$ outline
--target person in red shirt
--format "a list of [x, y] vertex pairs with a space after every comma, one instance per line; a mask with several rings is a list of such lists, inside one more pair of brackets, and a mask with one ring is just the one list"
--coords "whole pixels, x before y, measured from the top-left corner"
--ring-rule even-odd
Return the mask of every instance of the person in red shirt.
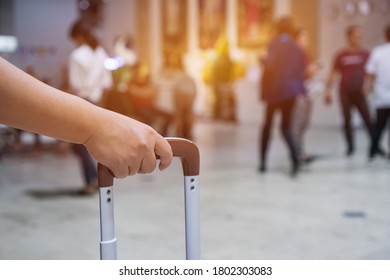
[[363, 121], [367, 132], [371, 140], [373, 133], [373, 126], [363, 88], [365, 73], [364, 68], [369, 56], [369, 52], [362, 48], [362, 40], [363, 36], [361, 28], [356, 25], [352, 25], [347, 28], [346, 33], [348, 44], [347, 48], [342, 50], [337, 53], [334, 59], [333, 67], [329, 75], [324, 96], [324, 100], [326, 104], [331, 104], [332, 102], [331, 88], [338, 73], [340, 75], [339, 96], [344, 122], [344, 132], [347, 146], [346, 155], [351, 156], [354, 152], [355, 148], [351, 123], [351, 110], [354, 106], [358, 111]]

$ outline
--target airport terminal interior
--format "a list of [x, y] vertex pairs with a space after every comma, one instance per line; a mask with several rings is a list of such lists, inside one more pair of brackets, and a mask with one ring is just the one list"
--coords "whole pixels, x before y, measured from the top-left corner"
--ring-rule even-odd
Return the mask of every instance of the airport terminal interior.
[[[200, 233], [202, 259], [243, 260], [390, 260], [390, 140], [389, 127], [384, 129], [379, 146], [382, 150], [373, 158], [370, 153], [371, 138], [358, 111], [352, 107], [351, 123], [354, 148], [348, 147], [345, 140], [343, 115], [338, 96], [340, 79], [338, 75], [329, 88], [334, 102], [326, 102], [327, 83], [337, 53], [348, 46], [348, 29], [352, 26], [359, 30], [362, 48], [369, 52], [386, 41], [384, 31], [390, 23], [390, 0], [153, 0], [0, 0], [0, 56], [50, 86], [72, 93], [69, 75], [69, 56], [76, 47], [70, 36], [71, 25], [80, 18], [87, 19], [107, 56], [103, 67], [113, 76], [112, 88], [104, 92], [100, 106], [136, 118], [131, 98], [116, 98], [123, 85], [116, 77], [122, 68], [130, 69], [126, 74], [143, 77], [154, 91], [153, 101], [160, 114], [149, 124], [159, 131], [164, 125], [163, 116], [171, 116], [169, 124], [161, 133], [165, 136], [190, 138], [198, 147], [200, 152]], [[81, 161], [72, 144], [0, 124], [0, 260], [53, 259], [70, 260], [99, 259], [99, 192], [83, 192], [86, 184]], [[185, 259], [185, 247], [183, 171], [179, 158], [175, 158], [168, 170], [116, 179], [114, 188], [115, 220], [119, 259]], [[293, 22], [295, 30], [304, 29], [309, 37], [306, 51], [317, 71], [305, 81], [311, 107], [303, 143], [304, 153], [296, 170], [291, 165], [291, 156], [285, 140], [281, 114], [276, 114], [271, 127], [266, 168], [261, 166], [260, 149], [266, 110], [261, 88], [269, 43], [274, 40], [277, 20], [288, 17]], [[190, 111], [180, 116], [174, 93], [173, 70], [169, 68], [171, 60], [178, 61], [182, 71], [194, 90]], [[374, 127], [376, 117], [375, 96], [371, 94], [364, 97]], [[129, 80], [125, 81], [126, 92], [134, 88]], [[232, 67], [231, 74], [223, 76], [226, 67]], [[180, 119], [189, 116], [192, 120], [183, 124]], [[219, 63], [224, 71], [214, 71]], [[224, 82], [215, 82], [219, 75]], [[217, 60], [225, 55], [228, 60]], [[292, 125], [295, 114], [290, 114]]]

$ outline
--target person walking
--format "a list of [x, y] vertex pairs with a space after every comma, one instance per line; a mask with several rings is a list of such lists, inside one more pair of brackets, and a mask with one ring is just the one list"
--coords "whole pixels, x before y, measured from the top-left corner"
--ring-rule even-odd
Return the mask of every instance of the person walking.
[[361, 28], [357, 25], [351, 25], [346, 30], [346, 35], [348, 46], [338, 52], [335, 56], [332, 68], [327, 79], [326, 88], [324, 95], [324, 100], [326, 104], [330, 105], [333, 100], [331, 93], [332, 86], [337, 75], [340, 75], [339, 93], [339, 97], [344, 124], [343, 128], [347, 147], [346, 151], [346, 155], [349, 156], [353, 155], [355, 150], [355, 146], [351, 124], [351, 112], [352, 108], [356, 108], [362, 118], [365, 128], [370, 139], [371, 140], [373, 133], [373, 127], [365, 95], [363, 89], [365, 74], [364, 68], [370, 53], [362, 47], [362, 42], [363, 36]]
[[301, 47], [304, 54], [305, 72], [305, 91], [297, 97], [293, 111], [292, 122], [292, 131], [299, 161], [304, 164], [312, 162], [316, 157], [306, 153], [304, 145], [304, 137], [309, 127], [312, 113], [313, 103], [313, 90], [310, 89], [310, 83], [313, 82], [313, 78], [322, 66], [317, 62], [313, 62], [308, 51], [310, 40], [308, 30], [301, 28], [295, 32], [295, 39], [298, 45]]
[[367, 76], [365, 87], [366, 92], [369, 93], [373, 89], [374, 98], [373, 102], [376, 109], [376, 122], [369, 154], [369, 160], [373, 160], [376, 155], [378, 154], [380, 138], [390, 116], [390, 24], [385, 29], [385, 36], [386, 42], [372, 50], [365, 68]]
[[261, 130], [260, 141], [260, 161], [259, 172], [265, 172], [267, 168], [267, 155], [273, 118], [276, 112], [280, 111], [282, 115], [281, 127], [281, 131], [290, 153], [291, 165], [291, 174], [293, 177], [297, 175], [299, 168], [299, 161], [291, 130], [291, 119], [296, 97], [304, 92], [304, 75], [305, 71], [304, 56], [301, 48], [298, 46], [293, 37], [294, 31], [293, 23], [290, 17], [282, 17], [277, 24], [277, 36], [269, 45], [267, 55], [262, 61], [264, 69], [261, 86], [261, 98], [266, 106], [265, 110], [264, 123]]

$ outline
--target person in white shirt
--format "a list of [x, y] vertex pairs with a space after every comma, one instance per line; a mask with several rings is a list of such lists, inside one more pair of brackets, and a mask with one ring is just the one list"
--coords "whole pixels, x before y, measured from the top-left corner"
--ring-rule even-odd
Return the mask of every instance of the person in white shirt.
[[374, 98], [373, 102], [376, 109], [376, 123], [369, 155], [369, 159], [372, 160], [378, 153], [378, 147], [383, 130], [385, 128], [387, 121], [390, 116], [390, 24], [385, 29], [385, 34], [386, 42], [383, 44], [373, 49], [365, 68], [367, 75], [365, 89], [367, 93], [373, 89]]
[[95, 36], [90, 32], [91, 28], [86, 20], [79, 20], [71, 27], [70, 36], [77, 46], [78, 47], [71, 52], [69, 62], [69, 80], [72, 91], [77, 95], [95, 104], [99, 103], [102, 97], [104, 90], [108, 89], [113, 85], [111, 72], [104, 67], [104, 63], [108, 56], [103, 47], [99, 45], [99, 43]]
[[[104, 63], [108, 56], [105, 50], [100, 46], [96, 36], [92, 33], [93, 27], [89, 22], [84, 19], [80, 19], [73, 24], [70, 30], [70, 36], [77, 47], [71, 53], [69, 59], [69, 82], [72, 92], [76, 95], [96, 105], [99, 105], [104, 91], [112, 86], [112, 77], [110, 72], [105, 68]], [[85, 146], [77, 144], [73, 144], [72, 149], [80, 159], [82, 164], [84, 179], [86, 186], [81, 192], [81, 194], [91, 194], [97, 191], [97, 172], [95, 163], [89, 154]]]

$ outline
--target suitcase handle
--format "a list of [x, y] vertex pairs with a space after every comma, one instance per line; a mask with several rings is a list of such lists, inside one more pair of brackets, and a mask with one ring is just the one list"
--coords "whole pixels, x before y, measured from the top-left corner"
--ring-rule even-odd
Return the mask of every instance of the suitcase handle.
[[[183, 170], [184, 176], [195, 176], [199, 175], [200, 165], [200, 160], [199, 151], [196, 145], [192, 141], [182, 138], [168, 137], [164, 139], [166, 139], [170, 145], [173, 153], [173, 157], [178, 157], [181, 159]], [[114, 176], [112, 172], [108, 168], [103, 165], [99, 163], [98, 166], [98, 177], [99, 187], [106, 187], [113, 186], [113, 182]]]
[[[166, 138], [172, 149], [173, 156], [181, 158], [185, 182], [185, 218], [186, 240], [186, 258], [191, 260], [200, 259], [200, 228], [199, 205], [199, 179], [200, 160], [199, 151], [196, 145], [190, 140], [179, 138]], [[113, 183], [114, 177], [111, 171], [103, 165], [98, 164], [99, 197], [101, 234], [100, 251], [101, 259], [116, 259], [116, 242], [114, 222], [113, 189]]]

